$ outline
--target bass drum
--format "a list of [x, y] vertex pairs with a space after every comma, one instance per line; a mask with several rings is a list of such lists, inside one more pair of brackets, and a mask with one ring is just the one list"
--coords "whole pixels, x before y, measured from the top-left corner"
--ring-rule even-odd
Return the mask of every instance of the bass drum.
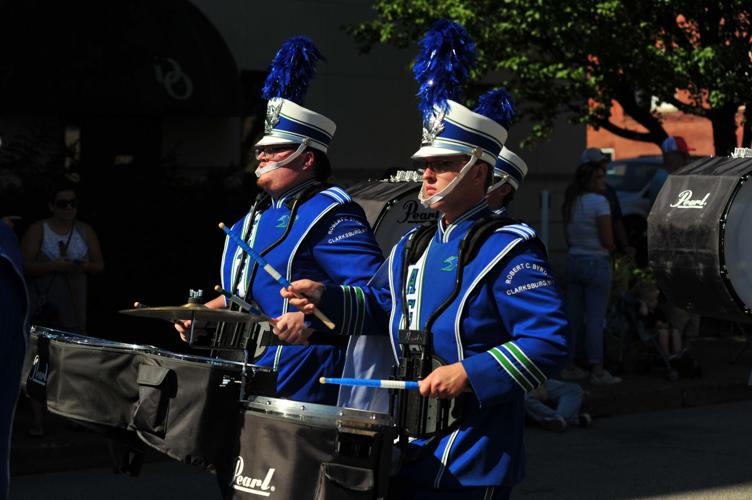
[[377, 242], [385, 255], [388, 255], [392, 248], [406, 232], [416, 226], [425, 222], [438, 220], [439, 216], [437, 211], [424, 208], [418, 200], [418, 193], [422, 183], [415, 181], [369, 180], [351, 186], [347, 190], [350, 195], [364, 210], [367, 218], [374, 232]]
[[673, 304], [708, 316], [748, 323], [752, 322], [752, 231], [748, 228], [752, 217], [752, 184], [748, 181], [752, 173], [752, 158], [727, 158], [718, 157], [696, 161], [670, 175], [662, 188], [648, 217], [648, 254], [659, 286]]

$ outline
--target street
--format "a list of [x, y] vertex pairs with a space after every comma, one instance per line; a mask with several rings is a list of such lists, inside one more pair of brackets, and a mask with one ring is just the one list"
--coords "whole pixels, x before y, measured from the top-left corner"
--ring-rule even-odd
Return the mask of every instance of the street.
[[645, 498], [752, 499], [752, 448], [752, 402], [736, 403], [621, 416], [608, 419], [597, 419], [591, 428], [570, 430], [562, 434], [555, 434], [536, 429], [528, 429], [526, 440], [528, 451], [528, 474], [526, 480], [513, 492], [512, 499], [624, 499]]
[[[528, 478], [513, 492], [512, 499], [624, 499], [645, 498], [752, 499], [752, 449], [752, 402], [735, 403], [620, 416], [597, 420], [588, 429], [571, 429], [564, 433], [556, 434], [533, 428], [527, 428]], [[93, 469], [13, 477], [10, 500], [164, 499], [166, 495], [183, 500], [220, 498], [214, 476], [197, 468], [172, 462], [145, 464], [140, 477], [132, 478], [113, 474], [110, 469]]]

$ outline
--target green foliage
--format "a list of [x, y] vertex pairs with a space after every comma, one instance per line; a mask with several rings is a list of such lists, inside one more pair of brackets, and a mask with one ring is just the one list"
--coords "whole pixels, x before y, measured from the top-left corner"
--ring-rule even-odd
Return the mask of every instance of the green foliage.
[[649, 268], [641, 268], [636, 265], [634, 258], [626, 255], [616, 255], [614, 261], [612, 283], [614, 290], [625, 291], [630, 290], [638, 283], [643, 282], [655, 285], [656, 281], [655, 277]]
[[[555, 117], [565, 115], [573, 122], [587, 123], [631, 139], [659, 143], [666, 137], [660, 114], [651, 107], [652, 96], [683, 111], [711, 119], [715, 128], [734, 118], [737, 107], [752, 100], [752, 86], [748, 85], [750, 73], [750, 21], [752, 17], [752, 3], [740, 0], [717, 2], [706, 0], [602, 0], [598, 1], [558, 0], [554, 2], [541, 0], [374, 0], [376, 19], [346, 28], [365, 52], [380, 42], [406, 48], [421, 36], [435, 19], [446, 17], [463, 24], [476, 41], [479, 53], [479, 66], [472, 76], [477, 81], [500, 80], [499, 75], [510, 75], [508, 85], [534, 124], [533, 137], [541, 137], [550, 133]], [[612, 101], [618, 102], [630, 116], [643, 126], [645, 130], [629, 130], [609, 120]], [[735, 136], [715, 136], [717, 154], [735, 146]], [[689, 91], [690, 103], [677, 101], [677, 89]]]

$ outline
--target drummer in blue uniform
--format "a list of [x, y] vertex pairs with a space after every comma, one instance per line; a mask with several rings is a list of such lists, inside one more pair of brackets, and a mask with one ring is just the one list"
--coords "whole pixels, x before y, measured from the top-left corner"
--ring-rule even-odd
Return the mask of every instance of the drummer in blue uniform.
[[[524, 394], [540, 385], [549, 375], [556, 374], [566, 360], [568, 329], [560, 294], [551, 275], [545, 252], [530, 227], [505, 219], [477, 245], [475, 257], [463, 263], [459, 246], [474, 226], [494, 218], [485, 197], [497, 159], [507, 135], [506, 129], [492, 117], [504, 102], [493, 103], [501, 94], [491, 92], [474, 112], [454, 100], [456, 94], [442, 92], [442, 75], [433, 73], [422, 78], [431, 82], [426, 93], [439, 96], [423, 106], [424, 122], [422, 146], [412, 157], [424, 169], [421, 202], [443, 214], [424, 250], [403, 266], [407, 248], [419, 229], [409, 231], [392, 250], [390, 256], [368, 286], [326, 286], [310, 279], [293, 282], [294, 289], [309, 298], [297, 299], [287, 290], [280, 291], [293, 304], [311, 313], [315, 304], [339, 325], [346, 318], [364, 318], [348, 334], [388, 332], [395, 365], [404, 355], [400, 330], [428, 332], [431, 350], [443, 363], [420, 381], [420, 394], [433, 398], [463, 398], [463, 414], [448, 431], [429, 439], [411, 439], [403, 451], [396, 485], [390, 492], [392, 498], [508, 498], [512, 487], [523, 479], [525, 465], [523, 444]], [[433, 60], [421, 67], [455, 67], [471, 45], [459, 24], [439, 20], [423, 40], [423, 53], [432, 59], [448, 53], [456, 59], [450, 63]], [[431, 47], [427, 40], [442, 39], [440, 47]], [[421, 57], [415, 65], [418, 76], [421, 62]]]
[[504, 145], [496, 161], [493, 171], [493, 183], [488, 189], [486, 197], [490, 208], [498, 215], [502, 215], [507, 214], [507, 209], [520, 185], [523, 182], [528, 170], [526, 163], [520, 157]]
[[[258, 252], [287, 279], [292, 280], [305, 276], [326, 283], [364, 285], [384, 260], [362, 210], [341, 188], [324, 184], [331, 172], [327, 153], [336, 125], [328, 118], [300, 105], [320, 53], [307, 37], [295, 37], [285, 42], [275, 57], [263, 90], [264, 97], [268, 100], [264, 137], [255, 145], [258, 185], [264, 190], [247, 215], [233, 225], [232, 230]], [[284, 398], [333, 405], [337, 397], [337, 388], [319, 385], [317, 381], [320, 376], [339, 376], [344, 362], [344, 345], [269, 346], [256, 364], [278, 370], [277, 395]], [[284, 332], [287, 340], [295, 340], [307, 327], [304, 316], [278, 295], [278, 282], [261, 269], [228, 236], [225, 245], [221, 267], [222, 287], [249, 301], [254, 301], [265, 314], [277, 319], [275, 333]], [[205, 305], [215, 308], [226, 308], [226, 299], [220, 296]], [[176, 327], [184, 335], [187, 321]]]

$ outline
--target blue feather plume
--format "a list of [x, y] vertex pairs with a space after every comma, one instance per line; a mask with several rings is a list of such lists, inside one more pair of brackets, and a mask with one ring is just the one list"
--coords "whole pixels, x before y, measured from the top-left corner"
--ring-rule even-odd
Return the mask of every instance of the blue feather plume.
[[491, 90], [480, 96], [478, 106], [473, 110], [477, 113], [492, 119], [508, 129], [511, 122], [516, 116], [512, 98], [504, 87]]
[[316, 64], [320, 59], [325, 60], [310, 38], [303, 36], [298, 36], [288, 39], [279, 49], [272, 62], [269, 73], [262, 89], [262, 95], [265, 100], [280, 97], [301, 105], [309, 84], [315, 73]]
[[476, 52], [475, 45], [464, 28], [456, 22], [442, 19], [435, 22], [424, 36], [420, 43], [421, 51], [417, 58], [413, 67], [413, 73], [420, 86], [417, 94], [420, 100], [419, 107], [423, 114], [424, 119], [433, 114], [434, 104], [446, 112], [448, 99], [456, 100], [461, 94], [461, 89], [476, 61]]

